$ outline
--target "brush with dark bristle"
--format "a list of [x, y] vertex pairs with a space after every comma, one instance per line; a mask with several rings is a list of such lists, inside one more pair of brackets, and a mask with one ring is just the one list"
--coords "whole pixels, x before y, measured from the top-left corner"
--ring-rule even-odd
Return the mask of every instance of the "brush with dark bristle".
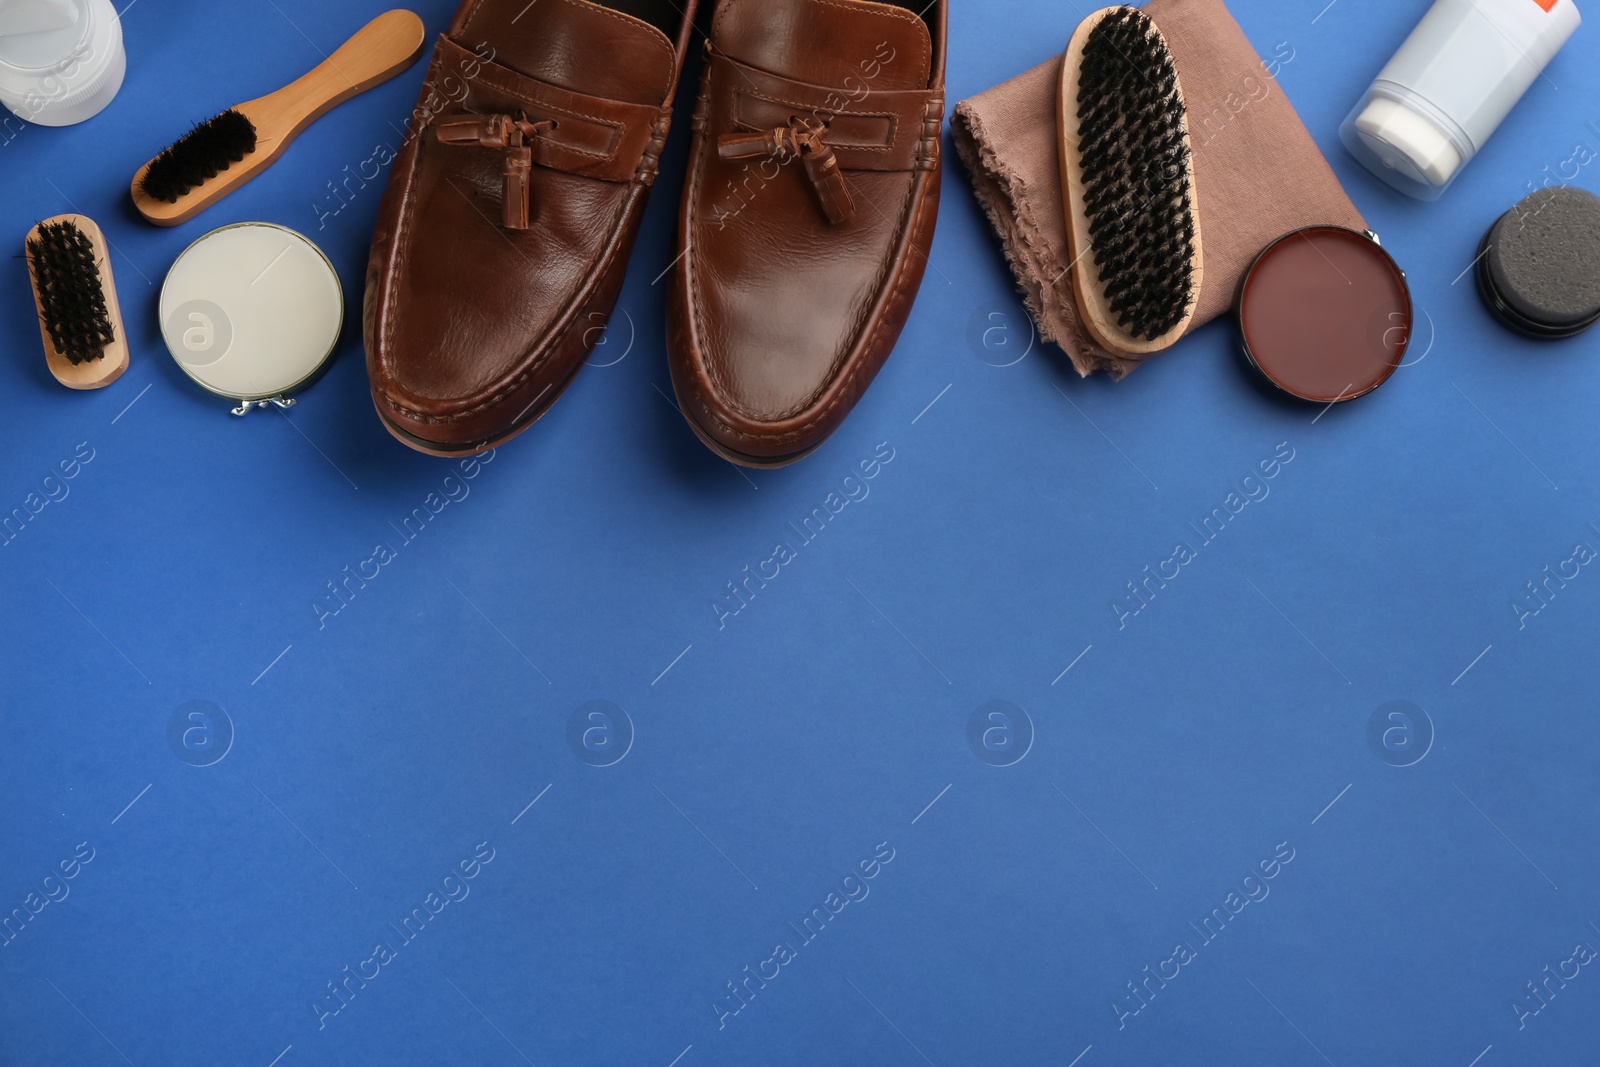
[[1184, 334], [1196, 309], [1201, 281], [1201, 244], [1187, 114], [1178, 75], [1165, 41], [1148, 16], [1131, 7], [1113, 7], [1091, 14], [1075, 33], [1063, 63], [1060, 103], [1062, 171], [1074, 288], [1086, 328], [1098, 343], [1115, 355], [1137, 360], [1168, 347]]
[[95, 389], [110, 384], [128, 368], [128, 356], [105, 239], [95, 224], [83, 216], [69, 215], [46, 220], [30, 231], [25, 247], [49, 369], [62, 384], [75, 389]]
[[152, 199], [174, 205], [185, 194], [238, 163], [256, 150], [258, 139], [255, 125], [238, 110], [230, 109], [199, 125], [153, 159], [140, 180], [140, 188]]
[[240, 104], [199, 125], [144, 166], [134, 176], [131, 192], [136, 209], [149, 221], [160, 226], [175, 226], [187, 221], [250, 180], [275, 161], [306, 127], [337, 105], [399, 74], [420, 56], [427, 37], [422, 19], [410, 11], [392, 10], [372, 20], [316, 68], [277, 92]]

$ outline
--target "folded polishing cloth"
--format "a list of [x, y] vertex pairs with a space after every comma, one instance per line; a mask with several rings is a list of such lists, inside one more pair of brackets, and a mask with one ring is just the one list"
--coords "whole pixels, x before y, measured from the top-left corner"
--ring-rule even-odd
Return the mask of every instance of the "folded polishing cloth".
[[[1277, 67], [1257, 55], [1221, 0], [1151, 0], [1143, 9], [1166, 37], [1188, 107], [1205, 274], [1191, 331], [1229, 309], [1242, 274], [1269, 243], [1286, 233], [1310, 225], [1337, 225], [1361, 231], [1366, 226], [1275, 79]], [[953, 142], [966, 165], [978, 198], [997, 231], [1041, 336], [1065, 349], [1081, 376], [1105, 369], [1120, 379], [1140, 362], [1118, 358], [1093, 343], [1081, 325], [1071, 286], [1059, 162], [1057, 104], [1061, 60], [1056, 58], [957, 105], [952, 122]]]

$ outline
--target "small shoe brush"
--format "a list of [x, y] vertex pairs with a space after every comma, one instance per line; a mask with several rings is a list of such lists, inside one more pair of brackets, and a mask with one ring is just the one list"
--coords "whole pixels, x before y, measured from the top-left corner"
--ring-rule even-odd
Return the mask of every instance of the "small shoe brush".
[[395, 9], [377, 17], [308, 74], [276, 93], [236, 106], [199, 125], [139, 170], [132, 183], [134, 205], [148, 221], [161, 226], [179, 226], [236, 189], [275, 161], [304, 129], [339, 104], [388, 80], [410, 67], [422, 53], [426, 36], [424, 24], [414, 12]]
[[1059, 104], [1061, 162], [1073, 287], [1086, 329], [1102, 347], [1123, 358], [1140, 359], [1169, 347], [1183, 336], [1194, 316], [1202, 279], [1201, 242], [1187, 112], [1173, 59], [1158, 29], [1142, 11], [1126, 6], [1102, 9], [1088, 16], [1073, 35], [1063, 62]]
[[62, 215], [40, 223], [29, 232], [25, 247], [48, 367], [61, 384], [76, 391], [104, 388], [122, 375], [129, 365], [129, 355], [105, 238], [96, 224], [82, 215]]

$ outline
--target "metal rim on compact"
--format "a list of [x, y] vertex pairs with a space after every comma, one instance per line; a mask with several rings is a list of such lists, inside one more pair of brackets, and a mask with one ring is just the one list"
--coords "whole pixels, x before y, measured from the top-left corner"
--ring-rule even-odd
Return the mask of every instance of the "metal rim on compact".
[[[242, 402], [241, 414], [251, 406], [272, 403], [288, 406], [293, 403], [289, 396], [313, 384], [330, 366], [342, 331], [346, 306], [342, 285], [334, 266], [320, 247], [303, 234], [291, 228], [270, 222], [246, 221], [217, 228], [192, 241], [176, 259], [164, 282], [160, 299], [159, 318], [164, 340], [175, 362], [192, 381], [213, 395]], [[242, 229], [264, 229], [278, 231], [313, 253], [327, 273], [336, 302], [331, 329], [325, 345], [318, 343], [312, 351], [313, 356], [295, 361], [304, 369], [294, 371], [268, 388], [244, 390], [222, 388], [196, 369], [211, 364], [197, 364], [179, 354], [169, 333], [169, 317], [183, 306], [174, 307], [173, 281], [188, 258], [198, 249], [222, 235]]]

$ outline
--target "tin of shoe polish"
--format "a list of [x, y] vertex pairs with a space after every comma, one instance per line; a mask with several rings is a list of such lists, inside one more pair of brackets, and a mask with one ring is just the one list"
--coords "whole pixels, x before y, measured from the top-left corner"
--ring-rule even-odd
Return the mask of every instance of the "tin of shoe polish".
[[1402, 363], [1410, 338], [1414, 313], [1405, 274], [1378, 242], [1376, 235], [1334, 226], [1317, 226], [1296, 230], [1277, 239], [1263, 250], [1241, 279], [1234, 306], [1234, 319], [1242, 349], [1250, 365], [1278, 390], [1306, 401], [1329, 404], [1361, 397], [1381, 386]]
[[343, 325], [344, 299], [337, 273], [323, 252], [303, 234], [268, 222], [245, 222], [217, 229], [197, 239], [177, 258], [162, 287], [159, 312], [163, 337], [175, 361], [191, 379], [211, 393], [239, 402], [232, 414], [241, 416], [261, 406], [292, 407], [292, 394], [307, 387], [325, 370], [333, 354]]

